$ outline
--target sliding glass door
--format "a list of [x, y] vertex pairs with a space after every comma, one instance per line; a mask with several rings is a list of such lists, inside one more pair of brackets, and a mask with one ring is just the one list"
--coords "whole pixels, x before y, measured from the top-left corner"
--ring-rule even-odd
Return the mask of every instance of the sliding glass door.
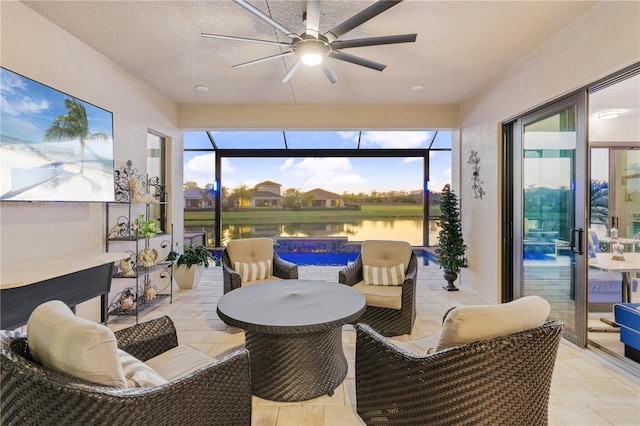
[[584, 284], [586, 239], [585, 197], [586, 175], [585, 106], [585, 92], [552, 104], [520, 118], [513, 123], [513, 233], [513, 252], [512, 263], [513, 284], [512, 295], [516, 298], [528, 295], [538, 295], [549, 301], [552, 307], [551, 318], [564, 320], [565, 326], [565, 337], [582, 346], [586, 345], [586, 329], [585, 325], [586, 297]]

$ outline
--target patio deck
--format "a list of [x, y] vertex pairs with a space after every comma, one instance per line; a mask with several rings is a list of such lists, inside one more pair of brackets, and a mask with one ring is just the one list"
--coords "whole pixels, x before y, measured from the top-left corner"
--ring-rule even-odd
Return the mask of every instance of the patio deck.
[[[592, 351], [584, 351], [563, 340], [560, 348], [552, 382], [549, 415], [549, 425], [640, 425], [640, 374], [633, 375], [602, 358]], [[165, 315], [172, 317], [178, 331], [178, 342], [189, 344], [215, 357], [244, 344], [243, 330], [228, 326], [220, 320], [216, 313], [216, 303], [222, 295], [222, 272], [220, 267], [208, 268], [200, 285], [194, 290], [174, 290], [173, 304], [166, 302], [141, 317], [141, 321]], [[355, 378], [354, 374], [355, 332], [351, 326], [344, 326], [343, 331], [343, 345], [349, 365], [347, 377], [331, 397], [325, 396], [308, 401], [291, 403], [278, 403], [254, 397], [252, 425], [269, 426], [324, 426], [363, 425], [355, 410]], [[438, 265], [421, 266], [418, 273], [417, 298], [417, 319], [411, 336], [401, 336], [396, 340], [410, 340], [439, 333], [443, 314], [451, 307], [487, 303], [471, 291], [463, 287], [457, 292], [445, 292], [441, 287], [445, 283]], [[330, 266], [300, 266], [299, 278], [337, 281], [339, 267]], [[123, 328], [124, 324], [109, 324], [112, 329]]]

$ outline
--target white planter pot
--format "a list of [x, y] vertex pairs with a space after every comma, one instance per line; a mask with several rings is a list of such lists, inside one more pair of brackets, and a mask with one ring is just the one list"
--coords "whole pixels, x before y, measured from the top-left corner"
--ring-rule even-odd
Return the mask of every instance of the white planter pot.
[[188, 268], [184, 265], [176, 266], [178, 265], [173, 265], [173, 277], [176, 283], [180, 289], [191, 289], [197, 287], [203, 275], [206, 268], [203, 266], [193, 266]]

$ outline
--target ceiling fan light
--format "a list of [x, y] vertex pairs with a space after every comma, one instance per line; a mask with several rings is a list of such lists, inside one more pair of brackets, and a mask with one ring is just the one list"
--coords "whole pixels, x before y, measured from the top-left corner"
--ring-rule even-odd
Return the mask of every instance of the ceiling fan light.
[[621, 112], [620, 110], [607, 110], [609, 111], [605, 111], [598, 113], [598, 118], [605, 120], [612, 119], [616, 118], [620, 116]]
[[324, 56], [319, 53], [315, 52], [306, 52], [301, 55], [301, 60], [303, 64], [308, 65], [318, 65], [322, 63], [323, 57]]

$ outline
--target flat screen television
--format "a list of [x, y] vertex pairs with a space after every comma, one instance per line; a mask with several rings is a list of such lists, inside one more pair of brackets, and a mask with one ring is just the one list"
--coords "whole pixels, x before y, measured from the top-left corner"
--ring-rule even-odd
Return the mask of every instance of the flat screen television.
[[4, 68], [0, 66], [1, 90], [0, 119], [0, 201], [46, 201], [105, 202], [114, 200], [114, 166], [113, 113]]

